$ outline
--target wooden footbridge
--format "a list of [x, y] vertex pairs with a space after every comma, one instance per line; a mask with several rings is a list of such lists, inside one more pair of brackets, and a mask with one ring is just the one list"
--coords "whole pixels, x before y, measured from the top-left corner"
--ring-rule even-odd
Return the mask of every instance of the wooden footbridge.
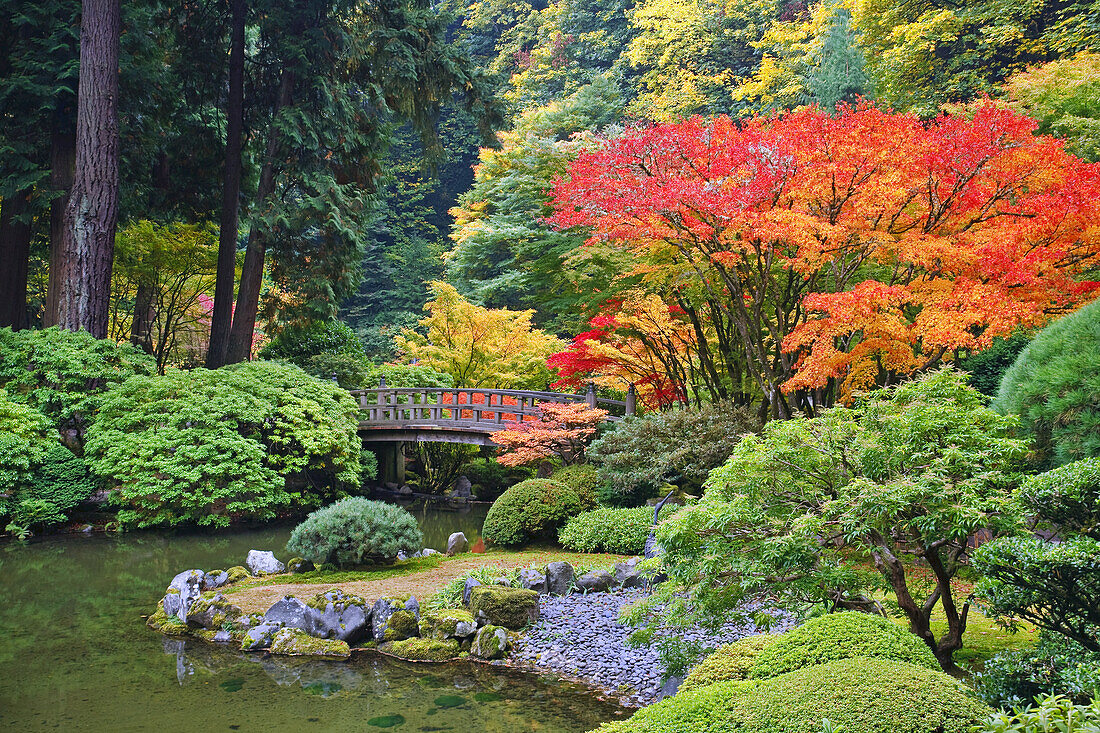
[[371, 445], [378, 453], [383, 480], [402, 483], [404, 473], [403, 444], [410, 442], [443, 442], [493, 446], [492, 434], [515, 422], [538, 418], [540, 405], [546, 403], [584, 403], [591, 407], [607, 410], [609, 420], [616, 420], [635, 413], [636, 397], [632, 384], [624, 401], [599, 398], [592, 383], [583, 395], [545, 391], [499, 390], [471, 388], [388, 388], [383, 379], [378, 388], [352, 390], [360, 405], [359, 433], [365, 445]]

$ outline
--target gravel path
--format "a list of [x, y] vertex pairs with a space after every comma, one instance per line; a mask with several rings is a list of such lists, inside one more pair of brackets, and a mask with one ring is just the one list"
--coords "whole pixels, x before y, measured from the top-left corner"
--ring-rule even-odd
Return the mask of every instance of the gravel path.
[[[561, 596], [542, 596], [540, 600], [540, 620], [517, 643], [510, 660], [514, 665], [559, 673], [618, 695], [624, 704], [642, 706], [662, 698], [662, 677], [664, 670], [655, 650], [646, 647], [636, 648], [629, 645], [628, 638], [632, 629], [617, 622], [620, 609], [644, 596], [646, 591], [635, 589], [607, 593]], [[711, 648], [757, 633], [756, 627], [750, 623], [746, 625], [727, 624], [714, 633], [697, 628], [676, 631], [683, 640], [700, 642]], [[773, 633], [784, 631], [794, 624], [784, 619], [772, 628]]]

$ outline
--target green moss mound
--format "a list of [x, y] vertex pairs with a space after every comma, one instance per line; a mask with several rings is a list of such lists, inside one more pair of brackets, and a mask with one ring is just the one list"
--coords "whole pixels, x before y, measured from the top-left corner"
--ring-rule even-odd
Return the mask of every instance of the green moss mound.
[[826, 718], [845, 733], [967, 733], [991, 714], [992, 710], [972, 697], [965, 686], [940, 671], [887, 660], [857, 657], [816, 665], [763, 681], [723, 682], [682, 693], [639, 711], [630, 720], [607, 723], [597, 730], [602, 733], [821, 733]]
[[287, 545], [287, 551], [308, 560], [318, 566], [328, 563], [343, 567], [358, 565], [370, 562], [393, 562], [401, 551], [411, 554], [423, 547], [423, 537], [414, 516], [399, 506], [351, 496], [312, 513], [294, 529]]
[[844, 612], [815, 618], [777, 638], [776, 642], [763, 649], [751, 666], [749, 676], [758, 679], [769, 678], [813, 665], [854, 657], [869, 657], [907, 663], [939, 671], [940, 666], [928, 646], [907, 630], [885, 618], [857, 612]]
[[474, 617], [480, 621], [514, 630], [521, 629], [538, 620], [539, 608], [538, 592], [530, 590], [498, 586], [483, 585], [472, 589], [470, 599], [470, 609]]
[[752, 665], [762, 651], [780, 639], [779, 635], [762, 634], [741, 639], [733, 643], [719, 647], [691, 670], [679, 688], [680, 693], [702, 688], [719, 682], [744, 680], [748, 678]]
[[602, 482], [596, 467], [588, 464], [576, 464], [561, 468], [550, 475], [550, 480], [554, 481], [574, 490], [580, 497], [584, 510], [593, 510], [599, 505], [598, 498]]
[[401, 641], [392, 642], [382, 646], [380, 650], [403, 659], [418, 661], [447, 661], [458, 656], [459, 652], [459, 642], [452, 640], [445, 640], [418, 638], [411, 638]]
[[559, 542], [566, 548], [582, 552], [603, 552], [636, 555], [644, 553], [645, 543], [652, 526], [653, 507], [644, 506], [633, 508], [603, 508], [583, 513], [569, 520], [559, 531]]
[[554, 538], [561, 525], [584, 510], [584, 503], [576, 491], [557, 482], [543, 479], [530, 479], [521, 482], [510, 488], [495, 501], [487, 514], [482, 531], [483, 538], [497, 545], [512, 546], [521, 545], [533, 540]]

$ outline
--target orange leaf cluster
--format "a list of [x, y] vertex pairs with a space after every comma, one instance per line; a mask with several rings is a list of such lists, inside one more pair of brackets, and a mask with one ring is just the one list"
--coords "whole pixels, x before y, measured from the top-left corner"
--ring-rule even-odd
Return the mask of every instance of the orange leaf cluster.
[[504, 429], [495, 433], [492, 440], [502, 448], [498, 460], [502, 465], [515, 466], [538, 462], [556, 456], [566, 465], [583, 461], [585, 448], [596, 432], [597, 427], [609, 414], [604, 410], [590, 407], [585, 403], [558, 403], [546, 402], [539, 405], [539, 418], [534, 421], [514, 422]]

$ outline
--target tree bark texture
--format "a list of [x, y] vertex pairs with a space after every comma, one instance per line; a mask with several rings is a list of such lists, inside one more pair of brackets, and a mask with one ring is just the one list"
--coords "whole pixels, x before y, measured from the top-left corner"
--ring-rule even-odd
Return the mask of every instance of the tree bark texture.
[[46, 301], [43, 316], [43, 325], [47, 327], [57, 325], [58, 311], [58, 296], [64, 268], [63, 255], [65, 220], [65, 212], [73, 180], [75, 161], [75, 129], [58, 120], [51, 136], [51, 163], [50, 186], [55, 195], [50, 204], [50, 252]]
[[0, 206], [0, 327], [8, 326], [16, 330], [28, 327], [26, 308], [28, 261], [32, 229], [30, 223], [22, 220], [28, 209], [28, 199], [32, 192], [24, 189], [5, 199]]
[[[250, 228], [227, 352], [226, 363], [236, 363], [249, 360], [257, 315], [265, 261], [268, 232], [256, 222]], [[279, 137], [275, 123], [270, 126], [269, 137], [258, 186], [255, 211], [258, 216], [263, 211], [275, 189], [275, 157], [279, 147]], [[293, 71], [283, 71], [279, 92], [272, 119], [277, 118], [282, 109], [290, 105], [295, 81]]]
[[227, 133], [218, 255], [210, 338], [205, 367], [213, 369], [226, 364], [232, 317], [232, 305], [236, 275], [236, 250], [239, 226], [238, 214], [241, 182], [244, 90], [244, 52], [246, 15], [245, 0], [231, 0], [231, 40], [229, 60], [227, 115]]
[[66, 210], [62, 252], [63, 265], [58, 293], [58, 325], [69, 330], [86, 330], [98, 338], [106, 338], [108, 330], [109, 301], [114, 242], [118, 211], [119, 161], [118, 92], [120, 0], [83, 0], [82, 7], [75, 174]]

